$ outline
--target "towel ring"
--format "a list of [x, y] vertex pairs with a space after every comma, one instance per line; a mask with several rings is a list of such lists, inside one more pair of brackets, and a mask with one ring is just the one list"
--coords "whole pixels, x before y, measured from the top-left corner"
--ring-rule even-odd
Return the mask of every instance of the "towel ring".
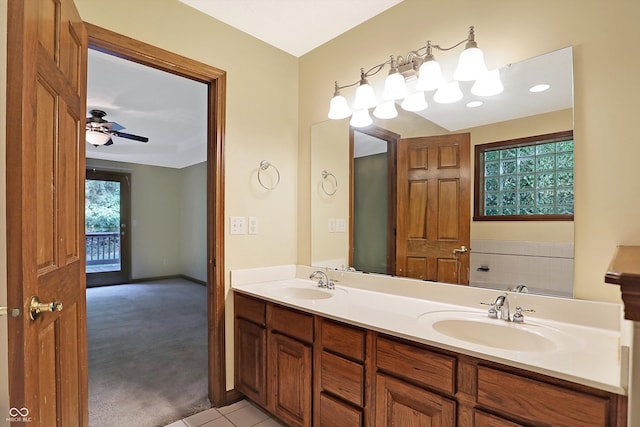
[[[272, 190], [276, 188], [280, 181], [280, 175], [279, 171], [276, 166], [272, 164], [265, 160], [261, 161], [259, 166], [257, 175], [259, 183], [262, 187], [268, 190]], [[275, 170], [276, 176], [275, 184], [274, 182], [271, 186], [266, 185], [263, 181], [261, 176], [261, 172], [265, 171], [271, 167]]]
[[[337, 178], [332, 173], [328, 172], [324, 169], [322, 172], [322, 180], [321, 184], [323, 192], [327, 195], [330, 196], [334, 195], [336, 193], [338, 186]], [[327, 187], [326, 189], [325, 185], [327, 182], [331, 184], [333, 191], [327, 191]]]

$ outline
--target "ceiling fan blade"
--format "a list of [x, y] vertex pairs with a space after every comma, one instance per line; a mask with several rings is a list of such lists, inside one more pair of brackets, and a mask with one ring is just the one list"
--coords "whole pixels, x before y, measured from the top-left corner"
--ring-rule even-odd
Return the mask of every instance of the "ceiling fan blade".
[[115, 122], [105, 122], [107, 123], [103, 123], [103, 126], [107, 128], [108, 130], [113, 131], [119, 131], [125, 128], [121, 125]]
[[122, 132], [115, 131], [111, 133], [119, 137], [130, 139], [141, 142], [145, 143], [149, 141], [149, 138], [131, 134], [126, 133]]
[[105, 146], [109, 146], [114, 144], [113, 140], [111, 138], [103, 145]]

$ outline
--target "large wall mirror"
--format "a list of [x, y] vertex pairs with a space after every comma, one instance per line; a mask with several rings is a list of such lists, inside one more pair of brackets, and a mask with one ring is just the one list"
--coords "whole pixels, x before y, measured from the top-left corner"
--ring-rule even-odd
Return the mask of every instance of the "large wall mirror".
[[[482, 99], [483, 105], [474, 109], [466, 105], [471, 99], [452, 104], [436, 104], [427, 93], [428, 108], [421, 113], [410, 113], [398, 108], [399, 116], [389, 120], [374, 119], [374, 125], [367, 128], [351, 128], [347, 119], [321, 122], [311, 127], [311, 259], [314, 266], [341, 269], [354, 269], [368, 273], [406, 275], [395, 270], [395, 247], [391, 241], [397, 225], [394, 213], [395, 187], [394, 164], [396, 160], [395, 141], [410, 138], [468, 134], [470, 138], [470, 159], [469, 174], [473, 188], [473, 153], [475, 145], [564, 131], [573, 130], [573, 70], [572, 47], [562, 49], [502, 67], [500, 73], [505, 89], [502, 94]], [[471, 252], [461, 255], [468, 257], [462, 265], [467, 271], [459, 276], [472, 286], [502, 289], [525, 285], [528, 292], [569, 297], [573, 296], [573, 221], [477, 221], [469, 220]], [[547, 91], [535, 94], [529, 92], [530, 87], [545, 82], [551, 86]], [[470, 204], [474, 206], [472, 190]], [[453, 284], [457, 280], [442, 280]]]

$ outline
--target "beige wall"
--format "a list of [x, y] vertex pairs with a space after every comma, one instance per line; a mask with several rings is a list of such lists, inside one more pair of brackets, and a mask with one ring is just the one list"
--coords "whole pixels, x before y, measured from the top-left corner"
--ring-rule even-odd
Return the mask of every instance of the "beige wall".
[[[310, 164], [309, 130], [312, 124], [325, 121], [335, 79], [344, 84], [356, 80], [360, 69], [383, 61], [391, 54], [402, 53], [425, 44], [426, 39], [445, 45], [452, 44], [465, 37], [468, 25], [475, 25], [477, 43], [484, 50], [488, 68], [493, 68], [568, 46], [574, 46], [576, 195], [575, 240], [575, 296], [584, 299], [620, 301], [619, 288], [604, 284], [603, 278], [616, 244], [640, 244], [640, 200], [637, 196], [637, 184], [640, 180], [640, 169], [637, 164], [640, 153], [635, 124], [640, 112], [635, 88], [640, 61], [637, 44], [640, 39], [640, 28], [634, 20], [640, 13], [640, 3], [634, 0], [579, 0], [522, 2], [453, 0], [447, 1], [406, 0], [395, 7], [302, 57], [300, 63], [300, 137], [298, 162], [300, 172], [298, 193], [299, 223], [298, 246], [300, 263], [306, 263], [310, 260], [309, 203], [309, 177], [304, 172]], [[452, 73], [454, 55], [441, 53], [437, 57], [447, 75]]]
[[181, 170], [180, 201], [180, 250], [182, 274], [201, 281], [207, 282], [207, 263], [206, 204], [207, 200], [206, 195], [207, 163], [203, 162]]
[[132, 260], [131, 279], [140, 279], [176, 275], [185, 275], [206, 282], [206, 162], [181, 169], [141, 165], [137, 164], [87, 159], [87, 167], [101, 170], [123, 172], [131, 175], [131, 254]]
[[[101, 3], [90, 0], [75, 0], [83, 20], [226, 71], [227, 79], [225, 150], [225, 267], [228, 287], [228, 271], [234, 269], [296, 263], [297, 258], [297, 148], [298, 62], [296, 58], [174, 0], [113, 0], [107, 8]], [[281, 179], [279, 186], [272, 191], [263, 190], [257, 183], [257, 171], [261, 160], [267, 160], [279, 168]], [[228, 217], [233, 216], [251, 216], [259, 217], [259, 235], [229, 235]], [[233, 387], [233, 330], [232, 305], [229, 299], [226, 322], [227, 389]]]

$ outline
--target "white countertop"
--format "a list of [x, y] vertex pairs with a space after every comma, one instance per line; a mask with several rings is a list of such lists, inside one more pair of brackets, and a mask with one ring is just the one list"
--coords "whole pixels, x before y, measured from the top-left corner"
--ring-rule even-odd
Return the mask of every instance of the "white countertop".
[[332, 297], [325, 299], [302, 299], [289, 297], [282, 290], [288, 287], [317, 288], [316, 282], [307, 279], [314, 268], [303, 266], [280, 266], [268, 268], [232, 271], [231, 285], [233, 290], [304, 311], [390, 335], [570, 381], [623, 395], [627, 395], [629, 346], [624, 329], [628, 326], [622, 318], [622, 305], [522, 294], [508, 294], [513, 314], [517, 305], [536, 309], [535, 313], [525, 313], [525, 322], [521, 325], [490, 318], [497, 325], [513, 328], [524, 328], [537, 333], [536, 328], [552, 334], [556, 347], [551, 351], [516, 351], [497, 348], [450, 337], [432, 328], [428, 318], [442, 313], [463, 312], [468, 316], [486, 319], [486, 309], [479, 302], [491, 301], [504, 292], [391, 277], [329, 270], [329, 276], [338, 281]]

